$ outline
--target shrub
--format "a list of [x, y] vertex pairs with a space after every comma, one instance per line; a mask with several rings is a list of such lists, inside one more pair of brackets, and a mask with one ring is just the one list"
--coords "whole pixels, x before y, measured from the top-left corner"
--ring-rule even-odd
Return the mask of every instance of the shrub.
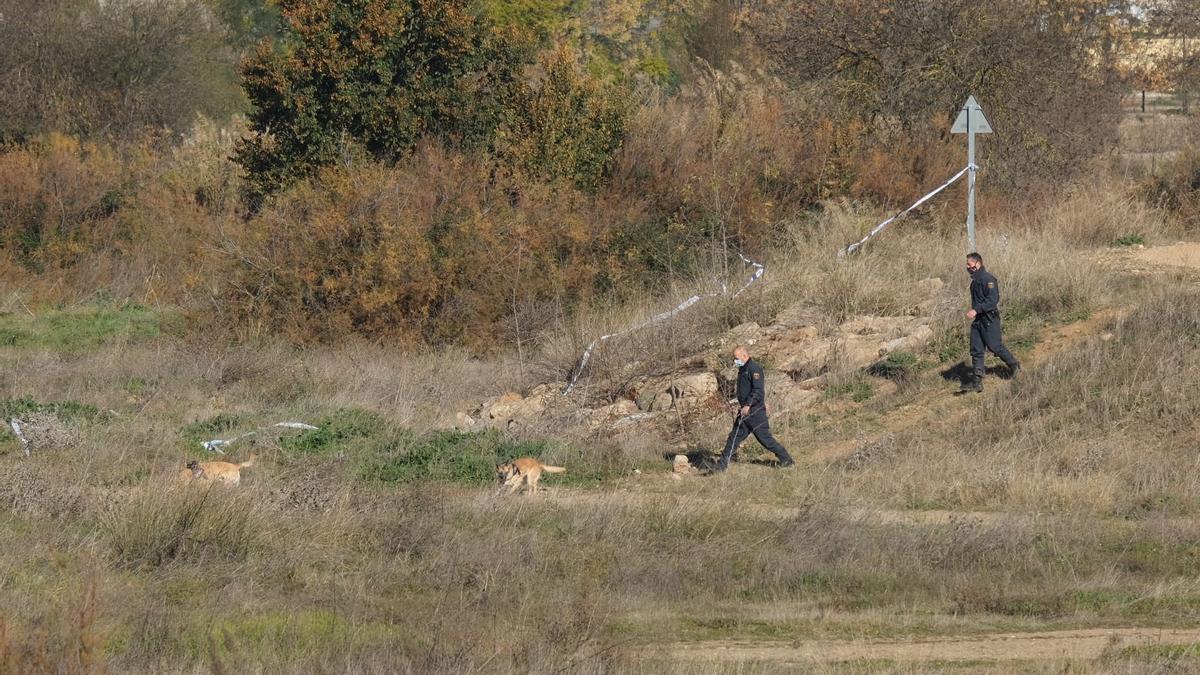
[[38, 270], [77, 262], [89, 242], [112, 236], [116, 226], [115, 214], [123, 202], [123, 184], [127, 179], [122, 163], [110, 147], [58, 134], [52, 134], [0, 156], [0, 249], [29, 269]]
[[[982, 145], [982, 163], [994, 171], [993, 179], [1013, 185], [1054, 185], [1115, 139], [1122, 84], [1114, 74], [1125, 16], [1110, 11], [1110, 5], [1091, 1], [1044, 3], [978, 3], [971, 0], [954, 0], [934, 6], [908, 0], [868, 0], [834, 3], [817, 0], [766, 4], [750, 18], [751, 30], [776, 73], [797, 85], [816, 84], [826, 99], [839, 102], [849, 114], [868, 123], [868, 134], [883, 140], [899, 129], [909, 132], [957, 113], [968, 92], [980, 96], [991, 124], [998, 132]], [[943, 137], [948, 129], [940, 124], [931, 133]], [[1033, 100], [1023, 92], [1042, 91], [1042, 98]]]
[[223, 119], [241, 104], [235, 80], [236, 53], [225, 44], [223, 28], [201, 0], [51, 0], [44, 2], [2, 0], [0, 10], [0, 89], [6, 92], [5, 104], [0, 110], [0, 143], [25, 140], [54, 130], [89, 137], [132, 137], [167, 126], [180, 132], [192, 123], [197, 113]]
[[571, 52], [565, 49], [557, 49], [543, 60], [545, 74], [537, 84], [521, 86], [521, 99], [514, 107], [510, 122], [501, 129], [498, 145], [508, 161], [529, 175], [543, 177], [553, 181], [569, 181], [585, 191], [595, 191], [610, 172], [615, 153], [621, 144], [630, 108], [628, 91], [621, 87], [600, 81], [584, 72]]
[[344, 156], [349, 145], [359, 146], [375, 159], [392, 162], [408, 154], [422, 136], [433, 136], [460, 147], [480, 147], [490, 142], [525, 58], [512, 39], [497, 34], [483, 19], [472, 14], [467, 0], [371, 0], [359, 3], [339, 2], [315, 4], [301, 0], [284, 0], [278, 4], [287, 25], [280, 49], [265, 41], [243, 66], [243, 87], [254, 108], [249, 118], [256, 134], [239, 146], [236, 159], [245, 169], [255, 196], [272, 194]]

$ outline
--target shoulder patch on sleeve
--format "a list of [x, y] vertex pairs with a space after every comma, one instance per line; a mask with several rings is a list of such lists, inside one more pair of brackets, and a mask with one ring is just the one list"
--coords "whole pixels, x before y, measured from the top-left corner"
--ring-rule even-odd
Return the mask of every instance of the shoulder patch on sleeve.
[[753, 379], [757, 380], [760, 379], [761, 379], [761, 374], [757, 372], [753, 373]]
[[996, 285], [997, 284], [993, 281], [989, 281], [987, 284], [988, 288], [994, 288]]

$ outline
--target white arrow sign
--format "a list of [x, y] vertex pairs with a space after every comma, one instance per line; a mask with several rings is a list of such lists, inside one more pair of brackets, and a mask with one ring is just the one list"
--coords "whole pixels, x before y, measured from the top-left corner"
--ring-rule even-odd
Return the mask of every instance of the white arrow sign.
[[970, 96], [960, 111], [951, 130], [954, 134], [969, 133], [993, 133], [992, 129], [983, 112], [981, 107], [973, 96]]
[[981, 107], [972, 94], [968, 99], [961, 110], [951, 130], [954, 134], [965, 133], [968, 138], [968, 204], [967, 223], [968, 245], [969, 252], [977, 252], [975, 232], [975, 188], [977, 167], [975, 163], [975, 135], [979, 133], [994, 133], [984, 114]]

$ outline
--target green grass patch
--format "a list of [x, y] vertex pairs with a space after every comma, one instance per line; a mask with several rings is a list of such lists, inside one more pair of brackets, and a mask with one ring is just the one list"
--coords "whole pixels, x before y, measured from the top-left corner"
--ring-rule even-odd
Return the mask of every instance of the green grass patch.
[[952, 326], [945, 329], [928, 344], [927, 351], [935, 357], [938, 363], [944, 364], [961, 361], [969, 355], [969, 337], [968, 330], [963, 327]]
[[220, 413], [210, 418], [196, 421], [187, 425], [181, 430], [181, 434], [189, 448], [194, 450], [198, 448], [202, 442], [217, 439], [230, 437], [241, 432], [243, 427], [248, 426], [249, 422], [241, 416], [227, 413]]
[[300, 660], [313, 653], [344, 651], [352, 647], [394, 642], [404, 637], [399, 627], [380, 622], [354, 623], [329, 610], [321, 609], [277, 610], [212, 621], [200, 621], [183, 629], [175, 646], [193, 662], [209, 662], [214, 660], [225, 663], [246, 659], [254, 663], [269, 663], [280, 667], [294, 659]]
[[884, 359], [869, 367], [867, 371], [870, 375], [900, 382], [909, 380], [916, 374], [930, 365], [923, 361], [914, 353], [900, 351], [890, 353]]
[[[1128, 646], [1120, 649], [1119, 656], [1126, 659], [1154, 661], [1158, 662], [1167, 661], [1175, 662], [1184, 661], [1195, 661], [1200, 660], [1200, 643], [1177, 645], [1148, 645]], [[1169, 669], [1162, 672], [1170, 672]]]
[[748, 639], [771, 640], [790, 639], [796, 635], [795, 627], [788, 622], [778, 622], [730, 617], [682, 617], [679, 622], [679, 630], [678, 639], [689, 641], [702, 641], [718, 639]]
[[1143, 246], [1147, 243], [1145, 237], [1139, 233], [1132, 233], [1117, 238], [1111, 243], [1115, 247], [1131, 247], [1141, 245]]
[[356, 441], [369, 438], [387, 428], [386, 421], [378, 414], [367, 410], [350, 408], [336, 411], [319, 419], [315, 425], [318, 429], [304, 432], [294, 436], [286, 436], [279, 441], [282, 448], [295, 453], [310, 455], [317, 454], [329, 454], [344, 450]]
[[[395, 434], [393, 439], [363, 456], [359, 471], [361, 479], [389, 483], [405, 483], [426, 480], [448, 481], [476, 485], [485, 485], [495, 481], [495, 468], [498, 464], [526, 456], [540, 458], [548, 454], [555, 446], [545, 441], [513, 440], [496, 430], [476, 432], [452, 431], [439, 431], [421, 435], [405, 430]], [[554, 476], [554, 483], [577, 482], [583, 477], [569, 473], [564, 476]]]
[[133, 342], [150, 340], [166, 333], [179, 333], [182, 322], [178, 315], [164, 313], [137, 305], [132, 304], [116, 307], [99, 307], [93, 306], [45, 311], [32, 316], [16, 313], [0, 314], [0, 346], [17, 347], [43, 347], [67, 351], [90, 348], [114, 342], [127, 341]]
[[73, 401], [64, 401], [45, 403], [41, 403], [29, 397], [25, 397], [17, 399], [7, 399], [0, 401], [0, 416], [5, 422], [14, 417], [19, 419], [34, 414], [49, 414], [64, 422], [79, 421], [96, 421], [102, 417], [100, 411], [94, 406]]
[[845, 381], [830, 385], [825, 391], [825, 395], [830, 398], [847, 398], [860, 403], [870, 399], [874, 392], [873, 386], [869, 378], [864, 373], [856, 373]]

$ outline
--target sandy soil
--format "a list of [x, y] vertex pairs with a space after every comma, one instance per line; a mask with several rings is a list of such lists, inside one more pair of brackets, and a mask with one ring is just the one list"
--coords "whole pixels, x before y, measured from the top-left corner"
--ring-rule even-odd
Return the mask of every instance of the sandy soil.
[[1101, 656], [1106, 649], [1158, 645], [1184, 645], [1200, 642], [1200, 630], [1137, 628], [1101, 629], [998, 634], [986, 636], [925, 638], [902, 641], [817, 641], [795, 642], [765, 641], [708, 641], [692, 643], [676, 643], [665, 647], [673, 659], [704, 661], [766, 661], [774, 663], [834, 662], [860, 660], [925, 661], [987, 661], [1095, 659]]

